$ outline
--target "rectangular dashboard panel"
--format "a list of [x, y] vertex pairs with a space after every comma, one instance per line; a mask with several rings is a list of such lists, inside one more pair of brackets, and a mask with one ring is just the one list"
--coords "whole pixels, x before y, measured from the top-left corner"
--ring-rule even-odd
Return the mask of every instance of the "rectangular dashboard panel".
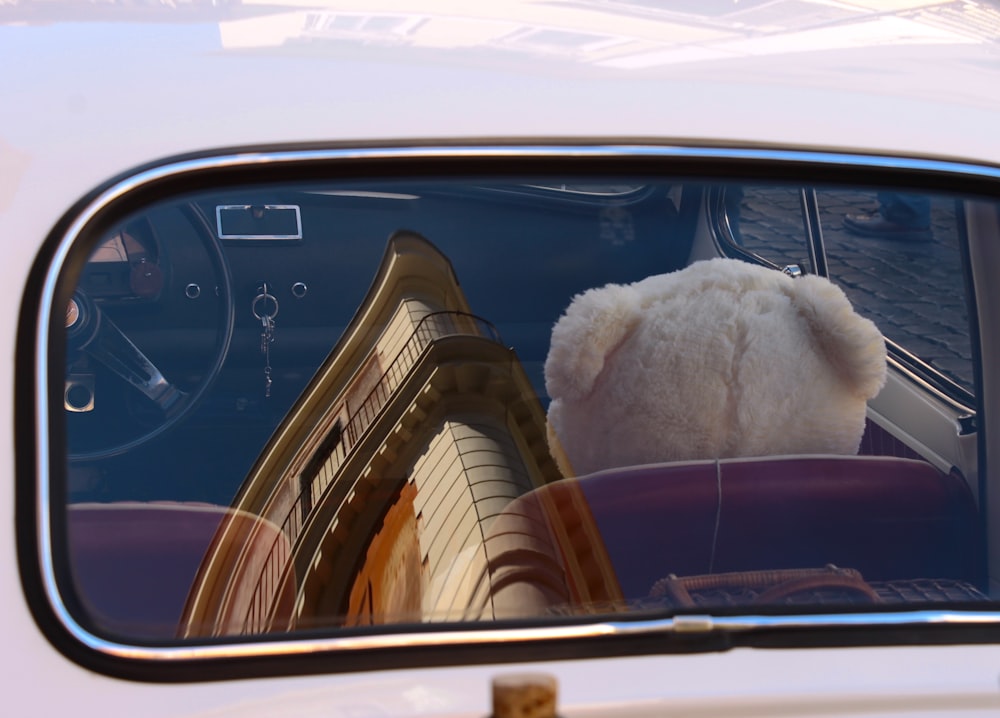
[[292, 241], [303, 239], [300, 207], [296, 205], [280, 205], [276, 204], [260, 205], [243, 204], [245, 205], [220, 205], [216, 206], [217, 236], [223, 240], [275, 240]]

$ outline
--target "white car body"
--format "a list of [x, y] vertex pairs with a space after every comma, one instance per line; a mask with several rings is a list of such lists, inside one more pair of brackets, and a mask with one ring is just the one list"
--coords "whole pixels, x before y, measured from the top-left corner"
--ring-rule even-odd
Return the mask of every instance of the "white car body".
[[[229, 8], [171, 3], [141, 7], [31, 0], [0, 6], [0, 283], [9, 293], [0, 310], [4, 355], [4, 411], [0, 412], [0, 453], [5, 467], [0, 502], [7, 526], [0, 536], [0, 612], [5, 639], [2, 666], [6, 712], [50, 716], [473, 716], [489, 714], [489, 681], [498, 674], [531, 671], [551, 672], [559, 681], [562, 716], [727, 715], [995, 715], [1000, 708], [1000, 644], [817, 648], [736, 648], [728, 651], [425, 667], [350, 672], [199, 681], [122, 680], [82, 666], [56, 649], [35, 623], [29, 603], [45, 597], [23, 592], [15, 531], [15, 482], [29, 481], [15, 463], [14, 367], [24, 292], [41, 244], [75, 204], [111, 179], [171, 156], [239, 147], [350, 146], [488, 147], [496, 144], [671, 145], [791, 149], [936, 160], [1000, 169], [1000, 9], [986, 2], [773, 1], [709, 18], [678, 12], [628, 14], [620, 3], [396, 1], [392, 0], [280, 0], [259, 13], [251, 1]], [[335, 17], [377, 16], [395, 17], [398, 40], [383, 34], [336, 44], [295, 43]], [[549, 45], [524, 39], [542, 30], [582, 39]], [[996, 319], [996, 305], [979, 304], [984, 316]], [[278, 642], [267, 649], [276, 656], [287, 648]]]

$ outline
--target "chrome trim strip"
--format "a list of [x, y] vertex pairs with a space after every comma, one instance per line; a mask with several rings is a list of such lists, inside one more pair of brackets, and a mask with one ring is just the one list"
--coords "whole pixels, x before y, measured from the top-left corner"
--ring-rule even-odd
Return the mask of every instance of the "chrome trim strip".
[[917, 171], [923, 173], [961, 174], [1000, 181], [1000, 168], [940, 160], [926, 160], [843, 153], [779, 149], [615, 143], [603, 145], [447, 146], [354, 148], [237, 153], [171, 162], [138, 172], [106, 190], [84, 208], [60, 238], [44, 280], [35, 339], [37, 362], [34, 372], [37, 401], [35, 426], [38, 475], [37, 502], [39, 561], [45, 593], [58, 620], [79, 643], [110, 656], [143, 661], [188, 661], [257, 656], [301, 655], [334, 651], [469, 645], [492, 645], [548, 640], [617, 637], [699, 630], [728, 631], [859, 626], [1000, 625], [1000, 612], [918, 611], [899, 613], [819, 614], [803, 616], [678, 617], [659, 620], [640, 620], [522, 628], [490, 628], [272, 641], [175, 647], [141, 647], [118, 643], [93, 635], [76, 622], [63, 603], [57, 587], [52, 552], [50, 512], [49, 397], [46, 374], [49, 361], [47, 336], [52, 314], [58, 276], [78, 235], [106, 206], [141, 187], [168, 178], [210, 170], [256, 166], [260, 167], [355, 160], [390, 160], [405, 161], [466, 158], [572, 158], [589, 159], [637, 157], [683, 160], [735, 160], [809, 164], [832, 167], [859, 167]]
[[408, 648], [506, 645], [541, 641], [628, 637], [701, 633], [748, 633], [759, 630], [844, 628], [853, 627], [909, 627], [933, 625], [965, 626], [1000, 625], [1000, 615], [990, 612], [916, 611], [903, 613], [821, 614], [797, 616], [773, 616], [751, 615], [735, 617], [714, 617], [707, 615], [687, 615], [655, 620], [610, 621], [564, 626], [472, 629], [414, 633], [391, 633], [367, 636], [351, 636], [314, 639], [245, 642], [222, 645], [205, 645], [154, 647], [131, 646], [96, 637], [75, 626], [74, 636], [89, 648], [120, 658], [149, 661], [184, 661], [313, 654], [330, 652]]
[[[911, 381], [916, 384], [951, 408], [955, 412], [972, 415], [976, 414], [975, 408], [971, 405], [960, 401], [940, 388], [935, 386], [899, 359], [890, 354], [887, 358], [888, 363], [901, 374]], [[905, 350], [900, 350], [907, 358], [915, 356]], [[893, 343], [894, 348], [899, 346]], [[887, 338], [887, 344], [891, 342]]]
[[[894, 341], [886, 337], [886, 344], [914, 366], [908, 365], [904, 360], [895, 356], [890, 352], [887, 358], [888, 363], [907, 378], [927, 391], [957, 412], [976, 415], [975, 402], [975, 397], [971, 397], [972, 402], [964, 402], [958, 398], [957, 394], [970, 395], [968, 391], [952, 379]], [[919, 372], [915, 366], [929, 373], [932, 372], [938, 374], [944, 383], [950, 384], [954, 389], [954, 395], [935, 385]]]

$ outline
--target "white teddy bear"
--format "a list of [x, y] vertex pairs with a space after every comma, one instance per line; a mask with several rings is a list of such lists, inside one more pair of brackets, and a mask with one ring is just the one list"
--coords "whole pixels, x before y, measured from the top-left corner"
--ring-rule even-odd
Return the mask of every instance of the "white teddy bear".
[[886, 379], [886, 351], [883, 336], [872, 322], [856, 314], [842, 290], [818, 275], [793, 278], [778, 271], [731, 259], [712, 259], [666, 275], [653, 276], [630, 285], [609, 285], [578, 294], [554, 327], [545, 369], [546, 388], [552, 400], [548, 413], [549, 441], [565, 475], [581, 474], [618, 466], [670, 461], [805, 453], [856, 454], [864, 428], [866, 401], [878, 394]]

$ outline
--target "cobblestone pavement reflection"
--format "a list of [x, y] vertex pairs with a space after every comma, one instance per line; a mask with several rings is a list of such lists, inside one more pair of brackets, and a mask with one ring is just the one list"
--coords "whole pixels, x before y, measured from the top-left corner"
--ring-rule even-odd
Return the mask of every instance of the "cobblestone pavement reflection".
[[[932, 200], [932, 242], [914, 242], [858, 237], [843, 230], [844, 215], [875, 210], [875, 192], [821, 190], [817, 193], [830, 277], [842, 287], [859, 312], [873, 320], [885, 335], [969, 389], [973, 389], [973, 370], [968, 315], [964, 295], [955, 200], [937, 195]], [[804, 225], [799, 191], [784, 188], [746, 187], [739, 222], [743, 246], [776, 263], [810, 266], [804, 236]]]

